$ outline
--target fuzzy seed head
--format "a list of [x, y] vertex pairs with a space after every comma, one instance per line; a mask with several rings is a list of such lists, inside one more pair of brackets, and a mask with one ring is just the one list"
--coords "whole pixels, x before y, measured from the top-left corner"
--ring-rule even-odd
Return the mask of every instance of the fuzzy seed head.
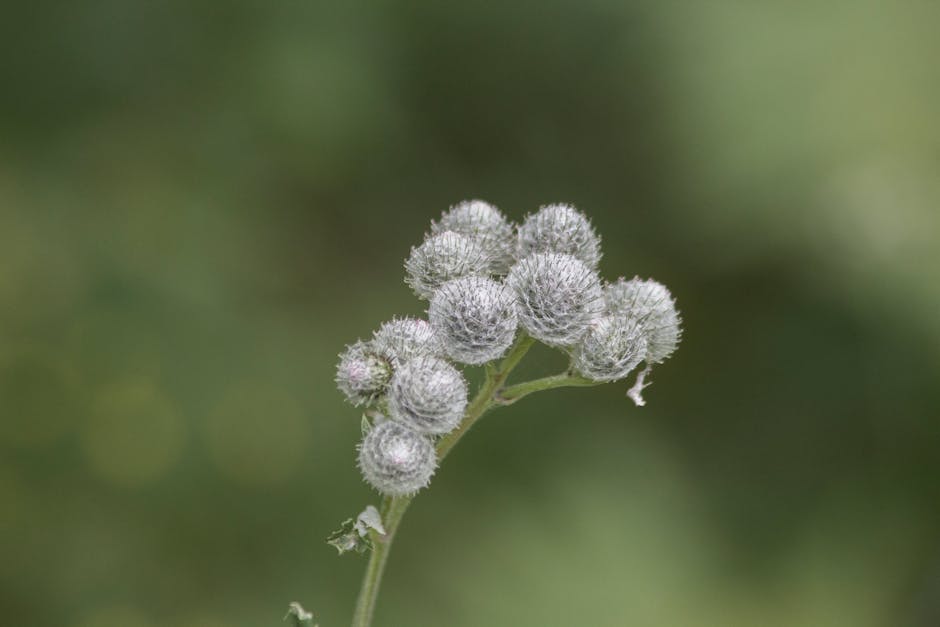
[[590, 268], [597, 268], [601, 256], [600, 239], [587, 217], [571, 205], [561, 204], [553, 204], [541, 207], [536, 213], [529, 215], [519, 229], [517, 249], [518, 258], [523, 259], [532, 253], [546, 253], [550, 252], [569, 254], [579, 259]]
[[562, 347], [576, 344], [591, 324], [603, 312], [603, 295], [600, 280], [594, 271], [578, 259], [568, 254], [552, 253], [541, 253], [531, 255], [517, 263], [511, 270], [506, 282], [515, 293], [517, 298], [520, 324], [531, 336], [549, 345]]
[[512, 343], [518, 324], [515, 295], [508, 287], [487, 277], [469, 276], [447, 282], [437, 291], [432, 299], [428, 313], [431, 324], [441, 339], [446, 355], [457, 362], [474, 365], [479, 365], [501, 357]]
[[437, 288], [447, 281], [459, 277], [477, 274], [486, 274], [490, 266], [490, 259], [482, 245], [477, 241], [466, 236], [452, 231], [445, 231], [439, 234], [428, 237], [420, 246], [413, 248], [405, 264], [407, 274], [406, 282], [420, 298], [430, 299]]
[[515, 244], [514, 229], [502, 213], [494, 206], [482, 200], [466, 200], [453, 206], [443, 214], [439, 221], [432, 222], [431, 229], [433, 235], [449, 231], [455, 232], [475, 240], [482, 246], [490, 261], [490, 273], [504, 275], [512, 264]]
[[667, 288], [654, 280], [642, 280], [636, 277], [628, 281], [621, 279], [605, 288], [605, 298], [608, 310], [625, 314], [637, 320], [643, 329], [647, 342], [647, 351], [646, 362], [651, 363], [660, 363], [666, 360], [676, 349], [681, 339], [681, 319], [675, 307], [675, 301]]
[[467, 404], [467, 384], [460, 372], [451, 363], [437, 357], [421, 356], [405, 362], [397, 367], [391, 379], [388, 395], [389, 412], [392, 418], [418, 432], [433, 435], [445, 434], [453, 430], [460, 422]]
[[575, 368], [585, 377], [597, 381], [609, 382], [623, 379], [646, 358], [647, 342], [642, 325], [636, 320], [625, 315], [611, 315], [601, 317], [593, 323], [573, 353]]
[[431, 355], [440, 356], [444, 354], [440, 339], [428, 321], [420, 319], [407, 318], [396, 318], [383, 324], [374, 334], [372, 344], [376, 352], [384, 357], [393, 365], [409, 360], [422, 355]]
[[390, 362], [376, 351], [372, 343], [358, 341], [352, 345], [348, 346], [346, 350], [340, 357], [335, 380], [339, 390], [344, 393], [349, 401], [356, 406], [369, 403], [384, 392], [389, 382], [392, 372]]
[[384, 421], [374, 426], [364, 437], [359, 447], [359, 467], [365, 480], [383, 495], [396, 496], [411, 495], [428, 485], [437, 465], [436, 453], [432, 442], [428, 437], [392, 421]]

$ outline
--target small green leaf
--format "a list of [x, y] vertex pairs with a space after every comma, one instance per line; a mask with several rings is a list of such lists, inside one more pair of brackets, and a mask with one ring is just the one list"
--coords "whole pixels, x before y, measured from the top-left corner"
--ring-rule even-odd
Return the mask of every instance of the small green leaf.
[[361, 554], [373, 549], [373, 543], [370, 530], [374, 530], [381, 535], [385, 535], [385, 530], [378, 510], [370, 504], [354, 519], [347, 519], [342, 523], [340, 528], [327, 537], [326, 542], [335, 547], [340, 555], [347, 552], [354, 551]]
[[347, 519], [342, 523], [340, 528], [332, 533], [326, 538], [326, 542], [337, 549], [339, 555], [341, 555], [347, 552], [354, 551], [358, 553], [364, 553], [372, 548], [372, 544], [371, 539], [367, 536], [362, 536], [357, 529], [357, 523], [352, 519]]
[[290, 620], [292, 627], [318, 627], [318, 625], [313, 622], [314, 618], [313, 614], [306, 611], [298, 602], [291, 602], [288, 611], [283, 620]]

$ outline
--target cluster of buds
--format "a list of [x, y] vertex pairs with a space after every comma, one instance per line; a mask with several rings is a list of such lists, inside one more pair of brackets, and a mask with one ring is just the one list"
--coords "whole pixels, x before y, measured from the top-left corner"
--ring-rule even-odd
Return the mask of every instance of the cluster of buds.
[[668, 288], [652, 280], [622, 279], [606, 285], [597, 272], [601, 254], [600, 238], [586, 216], [569, 204], [546, 205], [515, 227], [495, 206], [475, 199], [454, 205], [433, 223], [423, 243], [413, 248], [405, 264], [406, 282], [419, 298], [429, 301], [428, 319], [396, 318], [382, 325], [369, 341], [356, 341], [339, 357], [336, 384], [352, 404], [367, 407], [370, 418], [359, 448], [359, 466], [366, 481], [385, 496], [411, 495], [428, 484], [437, 466], [434, 440], [458, 428], [468, 403], [467, 383], [457, 365], [483, 365], [503, 357], [521, 332], [570, 354], [572, 372], [596, 382], [621, 381], [643, 363], [647, 364], [630, 395], [641, 405], [639, 393], [650, 367], [671, 356], [681, 337], [680, 318]]

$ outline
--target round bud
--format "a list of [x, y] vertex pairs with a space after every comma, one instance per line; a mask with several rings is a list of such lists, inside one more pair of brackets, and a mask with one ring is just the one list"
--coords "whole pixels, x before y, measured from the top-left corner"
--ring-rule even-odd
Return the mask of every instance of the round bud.
[[601, 257], [600, 239], [586, 216], [571, 205], [561, 204], [554, 204], [541, 207], [535, 214], [529, 215], [519, 229], [518, 238], [518, 258], [522, 259], [531, 254], [551, 252], [569, 254], [579, 259], [591, 268], [596, 268]]
[[436, 289], [448, 280], [474, 274], [486, 274], [490, 264], [488, 255], [480, 243], [464, 235], [450, 231], [428, 237], [420, 246], [413, 248], [405, 264], [407, 275], [406, 282], [420, 298], [430, 299]]
[[434, 235], [450, 230], [478, 241], [490, 259], [490, 273], [504, 275], [513, 262], [513, 254], [515, 243], [513, 227], [496, 207], [482, 200], [468, 200], [456, 204], [443, 214], [440, 220], [431, 223], [431, 230]]
[[597, 381], [616, 381], [624, 378], [645, 359], [647, 341], [642, 327], [636, 320], [625, 315], [612, 315], [601, 317], [593, 323], [573, 353], [573, 362], [576, 368], [584, 377]]
[[663, 303], [672, 303], [672, 297], [668, 289], [663, 285], [653, 280], [641, 280], [638, 276], [628, 281], [621, 277], [617, 281], [606, 286], [604, 296], [609, 310], [628, 312], [635, 315], [641, 315], [662, 307]]
[[371, 343], [358, 341], [352, 345], [348, 346], [346, 350], [340, 357], [335, 380], [338, 387], [355, 406], [369, 403], [384, 392], [391, 376], [391, 367], [389, 362], [377, 352]]
[[603, 296], [600, 281], [596, 273], [582, 262], [571, 255], [555, 253], [533, 254], [518, 262], [511, 270], [506, 281], [517, 297], [520, 325], [533, 337], [551, 346], [570, 346], [576, 344], [591, 324], [603, 311]]
[[487, 277], [469, 276], [447, 282], [437, 291], [432, 299], [428, 313], [430, 322], [440, 338], [446, 355], [457, 362], [474, 365], [482, 364], [501, 357], [512, 343], [518, 324], [515, 296], [510, 288]]
[[428, 321], [414, 318], [396, 318], [383, 324], [375, 333], [372, 342], [375, 352], [383, 356], [393, 365], [421, 355], [443, 355], [442, 345], [438, 336]]
[[673, 297], [665, 286], [653, 280], [642, 280], [637, 277], [628, 281], [622, 278], [605, 288], [605, 298], [608, 310], [625, 314], [637, 320], [643, 330], [647, 343], [647, 352], [646, 361], [650, 363], [660, 363], [666, 360], [676, 349], [681, 339], [681, 319], [676, 309]]
[[460, 423], [467, 404], [467, 384], [459, 371], [449, 363], [437, 357], [421, 356], [403, 363], [396, 368], [390, 383], [388, 395], [389, 412], [392, 418], [421, 433], [438, 435], [450, 432]]
[[365, 480], [382, 494], [392, 496], [410, 495], [427, 486], [436, 468], [437, 462], [434, 446], [429, 438], [406, 427], [391, 421], [384, 421], [374, 426], [364, 437], [359, 447], [359, 467]]

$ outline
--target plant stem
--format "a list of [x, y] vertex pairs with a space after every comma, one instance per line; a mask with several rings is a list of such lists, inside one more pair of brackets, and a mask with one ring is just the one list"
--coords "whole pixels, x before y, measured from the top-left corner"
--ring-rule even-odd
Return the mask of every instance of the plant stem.
[[486, 378], [477, 394], [466, 410], [465, 415], [460, 424], [456, 429], [442, 438], [437, 445], [437, 453], [439, 462], [443, 459], [470, 428], [487, 410], [497, 404], [497, 396], [506, 379], [535, 341], [532, 337], [522, 334], [514, 345], [507, 356], [498, 367], [487, 366]]
[[381, 535], [372, 530], [373, 548], [360, 591], [352, 623], [353, 627], [368, 627], [371, 623], [378, 591], [391, 545], [402, 517], [411, 501], [411, 497], [385, 497], [380, 510], [381, 519], [387, 534]]
[[[487, 365], [485, 379], [476, 395], [469, 405], [459, 427], [439, 440], [436, 449], [439, 462], [444, 458], [476, 421], [492, 407], [511, 403], [525, 395], [537, 390], [561, 386], [559, 384], [533, 388], [507, 400], [506, 393], [528, 384], [521, 384], [504, 389], [503, 385], [511, 372], [536, 341], [522, 332], [502, 362], [497, 366]], [[370, 627], [379, 588], [390, 548], [402, 518], [414, 496], [385, 497], [380, 512], [386, 533], [382, 536], [375, 531], [371, 531], [374, 547], [363, 579], [351, 627]], [[554, 377], [549, 377], [528, 383], [534, 384]]]
[[534, 392], [561, 387], [585, 387], [597, 385], [603, 382], [591, 380], [569, 372], [563, 373], [525, 382], [504, 388], [498, 391], [496, 402], [503, 405], [509, 405]]

